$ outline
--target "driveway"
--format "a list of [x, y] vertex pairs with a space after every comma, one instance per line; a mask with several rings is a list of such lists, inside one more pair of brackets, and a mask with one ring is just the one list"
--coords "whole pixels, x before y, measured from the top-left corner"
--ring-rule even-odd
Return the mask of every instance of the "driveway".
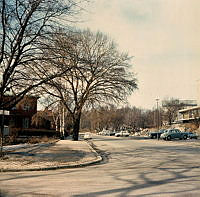
[[161, 196], [192, 197], [200, 196], [200, 145], [200, 140], [176, 141], [162, 141], [147, 139], [119, 138], [108, 136], [99, 136], [95, 135], [92, 141], [97, 151], [99, 151], [105, 160], [99, 164], [80, 168], [70, 169], [64, 169], [53, 171], [20, 172], [12, 173], [1, 173], [0, 180], [0, 186], [2, 193], [6, 193], [12, 196], [63, 196], [89, 196], [93, 197], [106, 196], [135, 196], [139, 197], [148, 196]]

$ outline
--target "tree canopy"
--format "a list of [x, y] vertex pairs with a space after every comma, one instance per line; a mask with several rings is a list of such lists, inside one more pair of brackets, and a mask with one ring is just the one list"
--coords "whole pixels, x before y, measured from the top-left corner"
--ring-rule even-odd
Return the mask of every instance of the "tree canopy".
[[1, 76], [0, 81], [0, 108], [10, 107], [7, 103], [3, 102], [3, 96], [7, 91], [11, 91], [14, 99], [8, 103], [13, 105], [23, 98], [23, 96], [39, 85], [59, 75], [63, 71], [53, 68], [49, 69], [49, 72], [45, 72], [43, 67], [46, 59], [43, 53], [43, 49], [46, 48], [45, 40], [50, 38], [49, 36], [52, 32], [52, 28], [63, 26], [67, 22], [62, 20], [62, 25], [59, 18], [66, 16], [65, 19], [70, 18], [76, 11], [78, 7], [78, 2], [71, 0], [14, 0], [0, 0], [0, 13], [1, 17], [0, 24], [0, 72]]
[[[54, 41], [53, 45], [59, 45], [59, 52], [65, 59], [58, 59], [58, 66], [62, 60], [66, 66], [70, 65], [71, 69], [61, 77], [50, 81], [43, 87], [46, 93], [61, 100], [73, 118], [74, 122], [74, 139], [77, 140], [77, 132], [79, 132], [80, 117], [83, 107], [87, 107], [96, 106], [103, 103], [113, 103], [126, 102], [127, 98], [137, 87], [135, 75], [131, 70], [130, 58], [128, 54], [119, 52], [115, 43], [105, 35], [99, 32], [93, 33], [89, 30], [80, 31], [82, 30], [73, 32], [60, 34], [60, 33], [54, 36]], [[57, 51], [51, 49], [54, 47], [49, 47], [48, 54], [57, 53]]]

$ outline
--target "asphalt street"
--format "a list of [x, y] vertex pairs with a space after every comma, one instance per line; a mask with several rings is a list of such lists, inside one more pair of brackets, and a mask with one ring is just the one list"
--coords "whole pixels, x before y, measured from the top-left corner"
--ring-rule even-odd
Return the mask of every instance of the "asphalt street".
[[93, 197], [106, 196], [135, 196], [139, 197], [148, 196], [160, 196], [193, 197], [200, 196], [200, 140], [174, 141], [167, 141], [135, 138], [120, 138], [108, 136], [100, 136], [94, 135], [92, 141], [96, 150], [102, 155], [104, 159], [101, 163], [90, 166], [77, 168], [48, 171], [20, 172], [14, 172], [1, 173], [0, 180], [0, 187], [2, 194], [9, 196], [67, 196], [80, 197], [89, 196]]

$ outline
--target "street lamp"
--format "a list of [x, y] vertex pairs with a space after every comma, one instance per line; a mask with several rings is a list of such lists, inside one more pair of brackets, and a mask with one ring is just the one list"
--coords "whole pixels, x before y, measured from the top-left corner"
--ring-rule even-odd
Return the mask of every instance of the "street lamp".
[[[157, 128], [159, 132], [159, 110], [158, 105], [159, 99], [157, 97], [156, 101], [157, 109]], [[157, 134], [157, 138], [159, 141], [159, 134]]]

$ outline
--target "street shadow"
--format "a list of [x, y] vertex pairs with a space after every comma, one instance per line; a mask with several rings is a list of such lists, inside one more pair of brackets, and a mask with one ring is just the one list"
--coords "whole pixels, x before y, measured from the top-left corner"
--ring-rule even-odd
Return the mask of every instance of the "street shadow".
[[[200, 152], [200, 148], [196, 148], [171, 146], [162, 146], [160, 147], [156, 146], [154, 147], [143, 147], [135, 149], [131, 152], [130, 150], [112, 152], [112, 158], [116, 160], [116, 164], [120, 169], [124, 169], [124, 174], [123, 172], [113, 171], [108, 172], [108, 176], [111, 176], [114, 181], [118, 181], [122, 186], [117, 188], [98, 191], [96, 192], [86, 193], [77, 195], [73, 195], [73, 197], [96, 197], [109, 195], [110, 196], [118, 196], [122, 197], [127, 196], [135, 196], [139, 197], [150, 196], [163, 196], [161, 195], [169, 196], [200, 197], [200, 185], [197, 183], [200, 183], [200, 170], [199, 163], [193, 161], [187, 155], [193, 155], [193, 157], [198, 157]], [[170, 190], [156, 190], [153, 188], [159, 187], [163, 188], [166, 185], [172, 185]], [[130, 179], [132, 173], [137, 173], [137, 180]], [[128, 157], [136, 158], [137, 162], [127, 161]], [[138, 195], [133, 195], [134, 191], [137, 192], [143, 190], [142, 194]], [[150, 158], [157, 161], [152, 165], [149, 163]], [[181, 188], [173, 188], [173, 184], [178, 184]], [[194, 169], [198, 173], [191, 173]], [[185, 187], [185, 184], [189, 185], [191, 187]], [[112, 183], [110, 183], [110, 187], [112, 188]], [[156, 156], [152, 155], [156, 152]], [[126, 178], [128, 174], [128, 178]]]

